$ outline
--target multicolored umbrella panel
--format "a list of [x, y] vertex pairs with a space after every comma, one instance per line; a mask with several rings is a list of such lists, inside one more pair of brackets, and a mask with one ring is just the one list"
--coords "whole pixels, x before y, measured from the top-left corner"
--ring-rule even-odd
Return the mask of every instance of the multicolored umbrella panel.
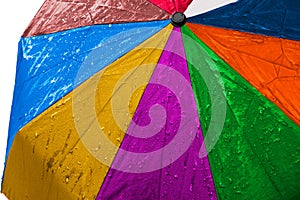
[[13, 100], [2, 191], [11, 199], [227, 199], [300, 199], [300, 41], [300, 24], [296, 21], [300, 16], [300, 3], [286, 0], [241, 0], [206, 13], [187, 18], [183, 14], [191, 2], [186, 0], [167, 1], [143, 0], [111, 1], [46, 0], [20, 40], [14, 96]]

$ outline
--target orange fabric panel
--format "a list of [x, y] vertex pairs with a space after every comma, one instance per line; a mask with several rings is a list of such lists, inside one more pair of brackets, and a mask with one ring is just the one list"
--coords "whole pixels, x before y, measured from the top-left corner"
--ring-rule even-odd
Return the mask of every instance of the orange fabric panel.
[[283, 112], [299, 125], [300, 125], [300, 41], [294, 41], [285, 39], [266, 36], [218, 28], [188, 23], [188, 27], [207, 45], [226, 62], [239, 73], [259, 91], [270, 100], [276, 104]]

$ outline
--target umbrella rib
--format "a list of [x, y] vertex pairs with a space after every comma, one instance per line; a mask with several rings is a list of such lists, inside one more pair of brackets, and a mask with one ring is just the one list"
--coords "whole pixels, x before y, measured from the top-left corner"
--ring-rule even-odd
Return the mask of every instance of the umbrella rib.
[[[111, 100], [113, 96], [116, 92], [120, 90], [120, 87], [113, 91], [113, 93], [106, 102], [104, 106], [102, 108], [97, 114], [104, 110], [104, 109], [108, 104]], [[142, 64], [155, 50], [156, 49], [149, 48], [147, 49], [152, 49], [152, 50], [147, 57], [145, 56], [139, 63], [139, 65], [143, 65]], [[142, 94], [138, 104], [134, 112], [135, 113], [137, 109], [140, 105], [140, 103], [143, 97], [146, 90], [147, 89], [145, 89]], [[107, 176], [106, 175], [99, 189], [99, 192], [97, 193], [100, 193], [102, 189], [107, 178]], [[124, 136], [123, 140], [120, 143], [120, 147], [121, 147], [124, 141], [124, 139], [126, 136], [127, 130], [129, 129], [130, 123], [124, 135]], [[112, 165], [113, 164], [119, 151], [119, 149], [118, 149], [112, 161]], [[136, 68], [130, 73], [133, 74], [139, 69], [138, 68]], [[151, 76], [148, 81], [152, 79], [151, 78], [153, 75], [154, 70]], [[111, 170], [111, 167], [109, 167], [108, 174]], [[129, 76], [124, 80], [126, 80], [131, 76]], [[159, 57], [158, 61], [160, 59]], [[132, 118], [131, 121], [133, 120]], [[160, 174], [161, 176], [161, 171]]]
[[274, 182], [269, 174], [263, 165], [263, 164], [262, 160], [261, 160], [256, 152], [251, 148], [251, 144], [248, 138], [249, 137], [245, 137], [247, 142], [249, 146], [249, 148], [253, 153], [258, 160], [259, 164], [265, 173], [265, 174], [268, 178], [276, 192], [279, 194], [282, 199], [284, 199], [284, 197], [281, 193], [279, 189], [275, 184], [275, 182]]
[[[245, 137], [249, 147], [251, 148], [248, 149], [252, 149], [251, 150], [258, 160], [261, 167], [264, 171], [270, 181], [272, 185], [281, 197], [283, 198], [283, 196], [279, 190], [279, 189], [275, 184], [271, 177], [267, 172], [267, 171], [263, 165], [263, 162], [262, 161], [257, 154], [251, 147], [251, 142], [249, 141], [248, 137]], [[249, 104], [249, 106], [245, 115], [246, 116], [247, 116], [250, 110], [250, 108], [252, 104], [254, 101], [255, 97], [257, 97], [257, 95], [253, 94], [252, 98]]]

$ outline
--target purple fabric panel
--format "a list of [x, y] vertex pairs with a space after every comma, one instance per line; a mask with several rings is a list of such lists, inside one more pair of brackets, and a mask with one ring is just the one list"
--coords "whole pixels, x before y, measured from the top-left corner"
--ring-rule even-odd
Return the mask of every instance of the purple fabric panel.
[[[107, 175], [98, 195], [97, 199], [182, 199], [217, 199], [208, 160], [207, 157], [200, 159], [199, 152], [203, 139], [196, 105], [190, 81], [180, 30], [179, 28], [174, 28], [172, 33], [158, 64], [144, 93], [132, 121], [124, 138], [119, 151]], [[131, 154], [136, 153], [144, 156], [139, 160]], [[164, 147], [169, 145], [173, 151], [170, 151]], [[157, 123], [157, 127], [153, 126], [153, 122]], [[157, 154], [150, 154], [155, 151]], [[152, 172], [151, 169], [157, 169]]]

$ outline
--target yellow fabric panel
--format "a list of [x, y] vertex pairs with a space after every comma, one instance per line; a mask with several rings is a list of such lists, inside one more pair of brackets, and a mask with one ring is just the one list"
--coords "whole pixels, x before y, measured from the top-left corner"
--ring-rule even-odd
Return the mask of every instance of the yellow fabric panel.
[[[105, 148], [99, 141], [94, 141], [92, 135], [98, 132], [93, 124], [97, 124], [109, 140], [115, 145], [119, 147], [125, 133], [117, 125], [114, 118], [119, 117], [112, 113], [112, 97], [116, 93], [122, 94], [128, 93], [133, 95], [130, 102], [125, 102], [129, 108], [129, 116], [121, 122], [121, 128], [128, 127], [133, 114], [136, 109], [144, 91], [145, 87], [141, 87], [135, 88], [124, 82], [130, 76], [131, 83], [140, 82], [139, 79], [149, 81], [155, 65], [150, 65], [149, 70], [142, 72], [138, 70], [138, 66], [147, 63], [157, 63], [171, 31], [171, 26], [168, 26], [139, 46], [100, 72], [96, 74], [84, 83], [62, 99], [20, 130], [16, 136], [8, 158], [2, 186], [2, 190], [10, 199], [17, 200], [21, 200], [28, 199], [32, 200], [59, 199], [65, 200], [70, 199], [95, 199], [98, 192], [109, 168], [107, 165], [103, 164], [96, 158], [98, 150]], [[104, 157], [110, 165], [118, 149], [116, 148], [111, 151], [108, 158]], [[87, 149], [89, 142], [93, 145], [97, 142], [98, 147], [94, 149]], [[91, 105], [96, 113], [96, 120], [90, 111]], [[121, 116], [125, 115], [121, 111]]]

